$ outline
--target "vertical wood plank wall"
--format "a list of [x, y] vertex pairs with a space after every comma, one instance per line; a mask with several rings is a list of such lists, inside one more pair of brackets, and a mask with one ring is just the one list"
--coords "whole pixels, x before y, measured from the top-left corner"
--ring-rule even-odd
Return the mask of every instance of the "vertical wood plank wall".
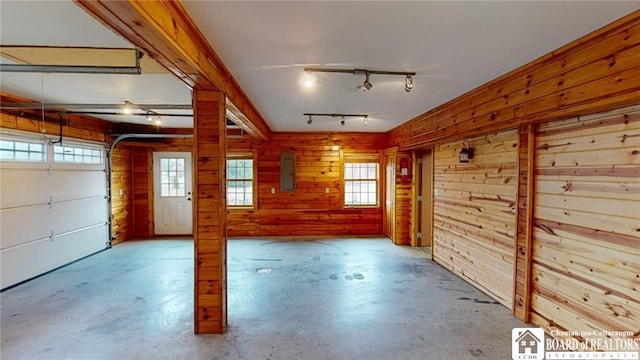
[[[345, 235], [377, 235], [382, 233], [382, 208], [351, 209], [342, 207], [341, 196], [341, 174], [340, 151], [353, 154], [360, 153], [377, 153], [384, 142], [384, 134], [348, 133], [339, 134], [329, 133], [273, 133], [269, 142], [260, 142], [249, 139], [230, 139], [228, 152], [239, 152], [257, 149], [258, 185], [258, 208], [253, 210], [240, 209], [228, 210], [228, 236], [234, 236]], [[280, 192], [280, 152], [296, 152], [296, 190], [292, 192]], [[276, 194], [270, 193], [273, 187]]]
[[194, 227], [195, 287], [194, 301], [195, 309], [195, 333], [223, 333], [227, 325], [226, 292], [226, 235], [227, 231], [226, 210], [226, 134], [225, 99], [223, 94], [217, 91], [195, 90], [194, 95], [194, 148], [195, 152], [194, 171]]
[[121, 145], [115, 147], [111, 154], [111, 164], [112, 168], [111, 175], [111, 185], [112, 233], [112, 244], [114, 245], [132, 238], [134, 233], [133, 210], [133, 172], [132, 149], [131, 147]]
[[462, 141], [436, 145], [434, 155], [434, 259], [441, 265], [470, 282], [509, 308], [512, 308], [513, 290], [513, 270], [516, 223], [517, 169], [517, 131], [513, 130], [469, 139], [476, 156], [467, 164], [460, 164], [459, 157]]
[[543, 327], [549, 332], [553, 330], [590, 330], [633, 331], [636, 339], [640, 339], [640, 106], [632, 109], [547, 123], [538, 127], [536, 134], [536, 164], [532, 275], [533, 279], [532, 310], [532, 322]]
[[401, 167], [401, 161], [406, 161], [409, 170], [413, 168], [413, 163], [412, 154], [407, 152], [398, 152], [396, 156], [396, 171], [395, 204], [395, 244], [400, 245], [411, 245], [412, 233], [414, 226], [413, 221], [412, 204], [414, 199], [415, 179], [415, 173], [411, 172], [406, 181], [402, 182]]

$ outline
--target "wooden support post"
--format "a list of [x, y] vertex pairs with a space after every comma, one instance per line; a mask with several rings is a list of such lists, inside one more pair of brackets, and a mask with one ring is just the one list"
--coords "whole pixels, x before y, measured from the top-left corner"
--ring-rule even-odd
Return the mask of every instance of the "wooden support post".
[[226, 150], [225, 96], [220, 92], [208, 90], [195, 90], [193, 98], [194, 118], [194, 151], [195, 155], [194, 168], [194, 191], [193, 195], [194, 207], [195, 291], [194, 299], [195, 309], [195, 333], [224, 333], [227, 324], [226, 287]]

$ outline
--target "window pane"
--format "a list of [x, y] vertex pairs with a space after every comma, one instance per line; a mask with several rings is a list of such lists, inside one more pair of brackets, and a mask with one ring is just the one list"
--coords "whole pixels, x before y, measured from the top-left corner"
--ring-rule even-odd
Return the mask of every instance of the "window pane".
[[344, 204], [348, 206], [377, 206], [378, 184], [377, 180], [378, 176], [378, 164], [370, 162], [364, 162], [360, 163], [345, 163], [344, 172]]
[[231, 159], [227, 160], [227, 206], [253, 206], [253, 185], [254, 187], [253, 159], [243, 159]]

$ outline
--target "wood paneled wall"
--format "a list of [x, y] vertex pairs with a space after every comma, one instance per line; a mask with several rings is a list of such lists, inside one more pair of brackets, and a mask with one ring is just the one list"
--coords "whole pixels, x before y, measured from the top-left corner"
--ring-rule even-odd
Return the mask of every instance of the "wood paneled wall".
[[463, 142], [452, 142], [436, 146], [434, 153], [434, 258], [436, 262], [465, 279], [508, 307], [512, 308], [513, 290], [513, 280], [516, 222], [517, 177], [517, 131], [507, 131], [469, 140], [476, 154], [468, 164], [461, 164], [458, 157]]
[[[394, 243], [398, 245], [411, 245], [412, 243], [414, 225], [413, 220], [415, 217], [413, 213], [413, 202], [415, 198], [415, 174], [412, 170], [413, 166], [412, 154], [405, 152], [398, 152], [396, 156], [395, 207], [395, 232]], [[410, 173], [407, 177], [407, 180], [403, 181], [401, 170], [402, 163], [404, 160]]]
[[[258, 208], [254, 210], [229, 210], [228, 215], [228, 236], [349, 235], [377, 235], [382, 233], [382, 208], [351, 209], [343, 208], [341, 200], [341, 185], [340, 152], [349, 153], [365, 153], [378, 152], [383, 146], [384, 138], [383, 134], [349, 133], [340, 134], [326, 133], [273, 133], [269, 142], [260, 142], [244, 139], [229, 139], [228, 144], [228, 153], [257, 149], [258, 183]], [[280, 156], [281, 152], [296, 152], [296, 183], [297, 187], [295, 192], [280, 192]], [[270, 193], [273, 187], [276, 194]]]
[[[150, 238], [154, 236], [153, 192], [153, 152], [158, 151], [193, 151], [193, 139], [188, 138], [184, 139], [167, 139], [157, 140], [153, 142], [146, 142], [124, 141], [117, 145], [116, 149], [124, 146], [131, 148], [132, 168], [132, 179], [133, 209], [132, 227], [133, 237], [140, 238]], [[118, 169], [114, 165], [114, 170]]]
[[535, 198], [532, 277], [533, 282], [532, 307], [532, 322], [548, 330], [587, 330], [632, 331], [640, 340], [640, 107], [623, 111], [552, 122], [538, 127], [536, 134]]
[[536, 123], [609, 110], [640, 103], [640, 10], [621, 19], [471, 91], [399, 126], [389, 133], [389, 146], [399, 146], [400, 150], [423, 148], [429, 145], [517, 127], [523, 124]]
[[133, 167], [132, 148], [127, 146], [116, 146], [111, 154], [111, 163], [112, 167], [111, 176], [111, 185], [112, 233], [112, 245], [128, 240], [134, 237], [133, 207], [134, 200], [133, 185]]

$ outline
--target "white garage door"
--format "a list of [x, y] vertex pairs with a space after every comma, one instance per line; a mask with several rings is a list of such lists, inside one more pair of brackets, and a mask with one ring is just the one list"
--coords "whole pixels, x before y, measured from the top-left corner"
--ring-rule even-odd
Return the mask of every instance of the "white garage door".
[[1, 133], [0, 141], [0, 288], [6, 288], [106, 248], [108, 243], [108, 221], [104, 148], [98, 144], [65, 141], [61, 144], [51, 144], [52, 139], [30, 134], [12, 133]]

